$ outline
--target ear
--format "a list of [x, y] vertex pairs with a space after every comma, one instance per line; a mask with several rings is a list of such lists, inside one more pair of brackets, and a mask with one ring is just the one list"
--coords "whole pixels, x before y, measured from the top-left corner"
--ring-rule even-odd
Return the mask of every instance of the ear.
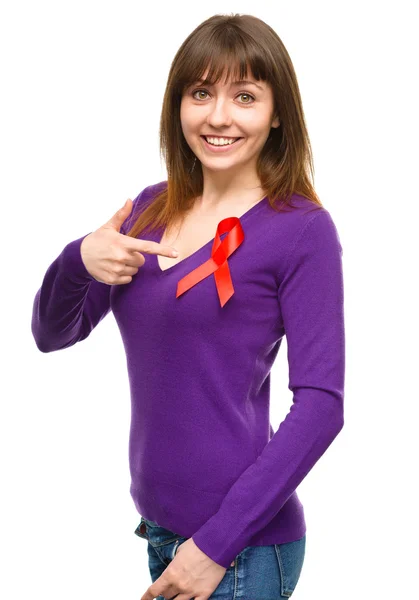
[[272, 122], [271, 127], [275, 128], [279, 127], [280, 123], [278, 116], [275, 116], [275, 117]]

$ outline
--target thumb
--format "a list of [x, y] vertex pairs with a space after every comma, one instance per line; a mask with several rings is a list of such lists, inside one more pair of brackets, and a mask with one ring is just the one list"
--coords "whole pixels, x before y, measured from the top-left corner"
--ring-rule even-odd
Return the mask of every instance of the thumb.
[[122, 225], [131, 213], [133, 204], [131, 199], [128, 199], [125, 203], [122, 208], [117, 211], [105, 225], [110, 226], [119, 232]]

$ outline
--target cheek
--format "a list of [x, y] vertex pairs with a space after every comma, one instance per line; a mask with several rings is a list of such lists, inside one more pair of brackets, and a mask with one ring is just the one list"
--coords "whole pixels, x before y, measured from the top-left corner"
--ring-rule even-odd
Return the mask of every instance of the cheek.
[[269, 123], [264, 115], [258, 115], [254, 113], [247, 115], [241, 119], [241, 124], [244, 130], [250, 138], [250, 136], [259, 137], [265, 137], [265, 134], [268, 135], [270, 130], [270, 121]]
[[184, 138], [189, 142], [191, 140], [192, 132], [189, 124], [188, 121], [181, 120], [181, 127], [183, 134]]
[[190, 111], [187, 106], [187, 102], [181, 101], [180, 108], [180, 119], [183, 125], [187, 126], [191, 119], [191, 116]]
[[185, 135], [193, 134], [196, 129], [200, 126], [200, 122], [198, 120], [196, 115], [190, 109], [186, 110], [186, 109], [182, 110], [182, 105], [180, 111], [180, 118], [183, 131]]

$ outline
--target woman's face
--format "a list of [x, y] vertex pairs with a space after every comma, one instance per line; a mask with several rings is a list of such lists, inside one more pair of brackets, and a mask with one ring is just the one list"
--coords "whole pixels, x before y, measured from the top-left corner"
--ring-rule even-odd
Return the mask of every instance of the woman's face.
[[[257, 159], [268, 137], [271, 127], [279, 127], [279, 120], [274, 115], [273, 97], [271, 88], [266, 82], [257, 81], [251, 77], [246, 82], [236, 83], [229, 81], [225, 84], [223, 78], [215, 85], [200, 86], [198, 81], [185, 90], [181, 100], [180, 114], [182, 130], [188, 144], [202, 164], [203, 169], [218, 171], [252, 166], [255, 168]], [[231, 145], [220, 147], [209, 146], [203, 136], [219, 138], [225, 136], [229, 138], [242, 138]], [[218, 141], [211, 138], [212, 143]]]

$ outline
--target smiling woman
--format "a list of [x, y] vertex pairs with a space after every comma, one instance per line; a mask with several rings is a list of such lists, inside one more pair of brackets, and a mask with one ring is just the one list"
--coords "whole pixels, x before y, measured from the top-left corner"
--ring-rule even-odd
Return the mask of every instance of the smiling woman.
[[[297, 79], [289, 54], [276, 32], [259, 18], [248, 15], [215, 15], [199, 25], [182, 43], [172, 62], [164, 95], [160, 124], [160, 151], [166, 162], [168, 173], [168, 184], [141, 213], [130, 218], [128, 236], [137, 237], [146, 231], [170, 229], [197, 203], [209, 211], [220, 210], [225, 204], [230, 204], [230, 213], [266, 194], [272, 208], [277, 211], [292, 206], [292, 195], [297, 193], [311, 200], [313, 206], [323, 206], [312, 184], [314, 170], [309, 139]], [[215, 140], [228, 138], [239, 139], [229, 147]]]
[[[333, 219], [317, 197], [309, 177], [310, 149], [298, 87], [290, 58], [277, 34], [261, 20], [249, 15], [216, 15], [203, 22], [184, 41], [171, 64], [161, 117], [161, 144], [168, 170], [167, 180], [148, 185], [99, 229], [67, 244], [48, 270], [33, 304], [32, 330], [40, 351], [50, 352], [69, 347], [85, 339], [112, 309], [123, 341], [131, 393], [131, 420], [129, 450], [132, 500], [143, 519], [136, 533], [148, 540], [149, 565], [153, 583], [140, 599], [151, 600], [155, 597], [208, 600], [215, 590], [216, 600], [264, 600], [290, 597], [299, 579], [304, 560], [306, 529], [304, 510], [296, 489], [343, 428], [343, 408], [345, 355], [342, 248]], [[288, 344], [289, 388], [293, 394], [293, 405], [275, 433], [270, 423], [270, 372], [285, 336]], [[178, 255], [172, 258], [173, 235]]]

